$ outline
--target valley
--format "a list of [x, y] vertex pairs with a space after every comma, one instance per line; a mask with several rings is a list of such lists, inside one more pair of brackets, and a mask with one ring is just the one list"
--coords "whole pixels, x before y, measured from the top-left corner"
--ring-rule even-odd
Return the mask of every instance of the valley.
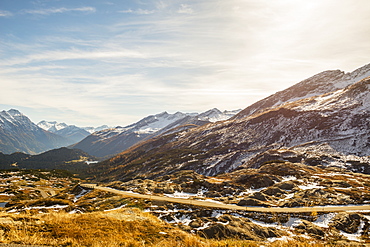
[[[36, 125], [17, 110], [2, 111], [0, 115], [0, 189], [0, 243], [54, 246], [287, 246], [365, 246], [370, 244], [370, 112], [370, 64], [349, 73], [338, 71], [325, 71], [300, 82], [293, 86], [259, 101], [242, 110], [223, 112], [215, 108], [202, 113], [162, 113], [148, 116], [130, 125], [99, 129], [78, 127], [61, 123], [44, 121]], [[71, 145], [66, 139], [79, 140]], [[50, 146], [50, 151], [40, 152]]]

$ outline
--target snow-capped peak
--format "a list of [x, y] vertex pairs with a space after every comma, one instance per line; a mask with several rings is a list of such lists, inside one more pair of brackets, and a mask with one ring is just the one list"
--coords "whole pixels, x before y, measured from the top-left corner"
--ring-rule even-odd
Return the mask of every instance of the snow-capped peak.
[[96, 127], [78, 127], [74, 125], [69, 125], [65, 123], [59, 123], [56, 121], [47, 121], [43, 120], [37, 124], [39, 127], [47, 131], [53, 132], [53, 133], [57, 132], [66, 128], [71, 128], [75, 129], [77, 128], [82, 129], [90, 133], [91, 134], [97, 131], [99, 131], [110, 128], [106, 125], [104, 125], [94, 128]]
[[178, 112], [174, 114], [170, 114], [166, 112], [165, 112], [158, 114], [149, 116], [143, 119], [136, 123], [134, 128], [136, 132], [141, 133], [149, 134], [154, 133], [167, 126], [187, 116], [189, 114]]
[[26, 117], [28, 121], [29, 119], [27, 117], [17, 110], [13, 109], [11, 109], [8, 111], [3, 110], [5, 111], [0, 112], [0, 117], [3, 118], [2, 122], [7, 121], [11, 123], [16, 123], [17, 121], [21, 121], [25, 120]]
[[69, 126], [68, 125], [64, 123], [59, 123], [55, 121], [46, 121], [44, 120], [40, 122], [37, 125], [41, 128], [47, 131], [53, 132], [53, 133], [57, 131], [65, 128]]
[[138, 134], [153, 134], [159, 131], [164, 129], [169, 126], [172, 128], [178, 127], [180, 123], [178, 121], [187, 117], [193, 117], [199, 120], [213, 122], [227, 120], [236, 114], [241, 110], [227, 111], [222, 112], [219, 109], [215, 108], [212, 109], [200, 114], [196, 113], [186, 113], [178, 112], [171, 114], [165, 111], [154, 115], [150, 115], [135, 123], [124, 127], [119, 126], [114, 128], [106, 129], [97, 132], [93, 134], [101, 138], [105, 139], [125, 133], [130, 133], [134, 132]]
[[8, 114], [12, 116], [13, 117], [24, 116], [22, 113], [15, 109], [10, 109], [8, 112]]
[[199, 120], [214, 122], [227, 120], [232, 117], [236, 114], [242, 110], [227, 111], [221, 112], [219, 109], [215, 108], [214, 108], [212, 109], [200, 114], [197, 116]]
[[10, 126], [22, 126], [31, 130], [36, 130], [38, 127], [26, 116], [17, 110], [13, 109], [11, 109], [7, 111], [4, 110], [0, 112], [0, 121], [1, 125], [0, 126], [6, 128], [13, 128]]
[[81, 128], [92, 134], [93, 133], [99, 131], [100, 131], [111, 128], [112, 127], [110, 127], [106, 125], [101, 125], [103, 126], [95, 127], [83, 127]]

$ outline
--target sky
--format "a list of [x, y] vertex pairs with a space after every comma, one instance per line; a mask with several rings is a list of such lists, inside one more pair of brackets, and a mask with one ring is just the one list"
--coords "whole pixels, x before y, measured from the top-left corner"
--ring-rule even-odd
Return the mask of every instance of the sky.
[[339, 69], [348, 72], [370, 63], [370, 0], [200, 0], [49, 0], [0, 0], [0, 110], [18, 109], [36, 123], [42, 120], [63, 122], [80, 126], [97, 126], [105, 124], [112, 126], [124, 126], [137, 121], [146, 116], [166, 111], [170, 113], [181, 112], [203, 112], [212, 108], [223, 110], [242, 109], [261, 99], [325, 70]]

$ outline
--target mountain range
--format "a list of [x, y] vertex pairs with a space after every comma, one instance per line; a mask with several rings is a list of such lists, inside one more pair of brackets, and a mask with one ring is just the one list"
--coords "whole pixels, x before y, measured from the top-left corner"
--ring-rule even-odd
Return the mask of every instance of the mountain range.
[[89, 135], [97, 131], [110, 128], [106, 125], [103, 125], [95, 128], [93, 127], [78, 127], [74, 125], [68, 125], [65, 123], [59, 123], [55, 121], [46, 121], [44, 120], [40, 122], [36, 125], [43, 129], [61, 136], [70, 140], [71, 140], [71, 143], [76, 143], [80, 141]]
[[4, 153], [24, 152], [32, 154], [40, 153], [44, 151], [69, 145], [71, 144], [69, 140], [59, 135], [46, 131], [35, 124], [26, 116], [17, 110], [13, 109], [7, 111], [0, 111], [0, 151]]
[[[90, 165], [88, 171], [91, 176], [97, 176], [98, 180], [129, 180], [135, 178], [150, 178], [173, 173], [182, 170], [191, 170], [204, 175], [214, 175], [231, 172], [239, 169], [256, 168], [272, 160], [298, 162], [309, 165], [342, 167], [358, 172], [369, 173], [370, 151], [370, 63], [350, 73], [335, 70], [325, 71], [304, 80], [285, 90], [276, 93], [249, 106], [243, 110], [221, 112], [217, 109], [212, 109], [201, 114], [177, 112], [173, 114], [164, 112], [146, 117], [139, 121], [125, 127], [108, 128], [91, 133], [86, 129], [61, 123], [43, 121], [36, 125], [26, 116], [14, 109], [0, 112], [0, 149], [2, 153], [24, 152], [33, 154], [64, 146], [82, 150], [90, 155], [100, 157], [115, 156], [100, 163]], [[72, 137], [78, 139], [87, 136], [77, 143], [73, 144]]]
[[258, 164], [274, 159], [279, 160], [285, 160], [289, 159], [314, 165], [347, 167], [356, 171], [368, 171], [370, 150], [370, 77], [370, 64], [349, 73], [337, 71], [326, 71], [305, 80], [285, 90], [264, 99], [246, 108], [229, 120], [185, 129], [176, 133], [171, 132], [163, 134], [147, 140], [121, 153], [113, 158], [100, 163], [90, 168], [90, 174], [99, 174], [100, 180], [128, 180], [136, 178], [150, 178], [173, 173], [180, 170], [192, 170], [205, 175], [215, 175], [243, 168], [253, 167], [258, 168]]
[[111, 156], [123, 151], [144, 139], [170, 131], [180, 131], [179, 126], [183, 128], [191, 128], [216, 121], [221, 121], [230, 118], [240, 111], [226, 111], [222, 112], [217, 109], [212, 109], [201, 114], [193, 113], [183, 113], [179, 112], [172, 114], [165, 112], [156, 115], [152, 115], [144, 118], [138, 122], [124, 127], [119, 127], [110, 128], [106, 125], [101, 126], [96, 128], [92, 127], [78, 127], [74, 125], [68, 125], [65, 123], [59, 123], [55, 121], [42, 121], [37, 124], [33, 123], [29, 118], [17, 110], [11, 109], [12, 110], [0, 112], [0, 152], [7, 154], [18, 152], [23, 152], [29, 154], [38, 154], [53, 149], [63, 147], [67, 147], [83, 150], [94, 156], [102, 157], [107, 155]]
[[78, 143], [76, 143], [70, 147], [80, 149], [90, 154], [98, 157], [111, 156], [119, 153], [133, 146], [140, 142], [160, 135], [166, 133], [166, 134], [173, 133], [205, 125], [213, 122], [226, 120], [238, 113], [240, 110], [222, 112], [215, 108], [200, 114], [194, 113], [186, 113], [178, 112], [171, 114], [164, 112], [146, 117], [136, 123], [123, 127], [117, 127], [95, 132]]

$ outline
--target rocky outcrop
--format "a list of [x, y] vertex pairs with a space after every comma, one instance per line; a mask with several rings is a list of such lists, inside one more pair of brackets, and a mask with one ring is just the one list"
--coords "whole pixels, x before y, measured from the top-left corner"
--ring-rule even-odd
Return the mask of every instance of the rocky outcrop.
[[196, 232], [201, 236], [208, 238], [220, 239], [235, 238], [246, 240], [254, 240], [258, 241], [265, 240], [267, 239], [265, 238], [278, 237], [285, 235], [284, 231], [271, 227], [263, 227], [253, 223], [249, 219], [243, 218], [237, 218], [229, 215], [225, 215], [217, 219], [220, 221], [210, 223], [208, 227], [200, 230]]
[[368, 220], [362, 216], [356, 213], [339, 213], [333, 218], [331, 223], [330, 224], [331, 227], [334, 227], [339, 230], [343, 231], [347, 233], [351, 233], [352, 234], [366, 229], [361, 229], [361, 222], [363, 221], [367, 222], [367, 228], [368, 226]]
[[297, 189], [297, 185], [292, 181], [283, 181], [285, 182], [278, 183], [277, 182], [274, 186], [282, 190], [289, 191], [295, 190]]
[[300, 233], [307, 233], [316, 238], [323, 238], [325, 234], [324, 230], [320, 227], [314, 224], [313, 223], [306, 220], [301, 220], [301, 222], [297, 227], [296, 225], [296, 229], [298, 229]]
[[240, 200], [237, 204], [237, 205], [242, 206], [259, 206], [266, 207], [271, 206], [270, 204], [263, 202], [260, 201], [260, 200], [252, 198], [247, 198]]
[[243, 174], [239, 176], [236, 180], [236, 182], [240, 183], [247, 186], [247, 187], [256, 189], [264, 187], [268, 187], [275, 184], [275, 182], [279, 182], [281, 180], [275, 176], [269, 175], [270, 174], [252, 173], [246, 173], [248, 174]]

